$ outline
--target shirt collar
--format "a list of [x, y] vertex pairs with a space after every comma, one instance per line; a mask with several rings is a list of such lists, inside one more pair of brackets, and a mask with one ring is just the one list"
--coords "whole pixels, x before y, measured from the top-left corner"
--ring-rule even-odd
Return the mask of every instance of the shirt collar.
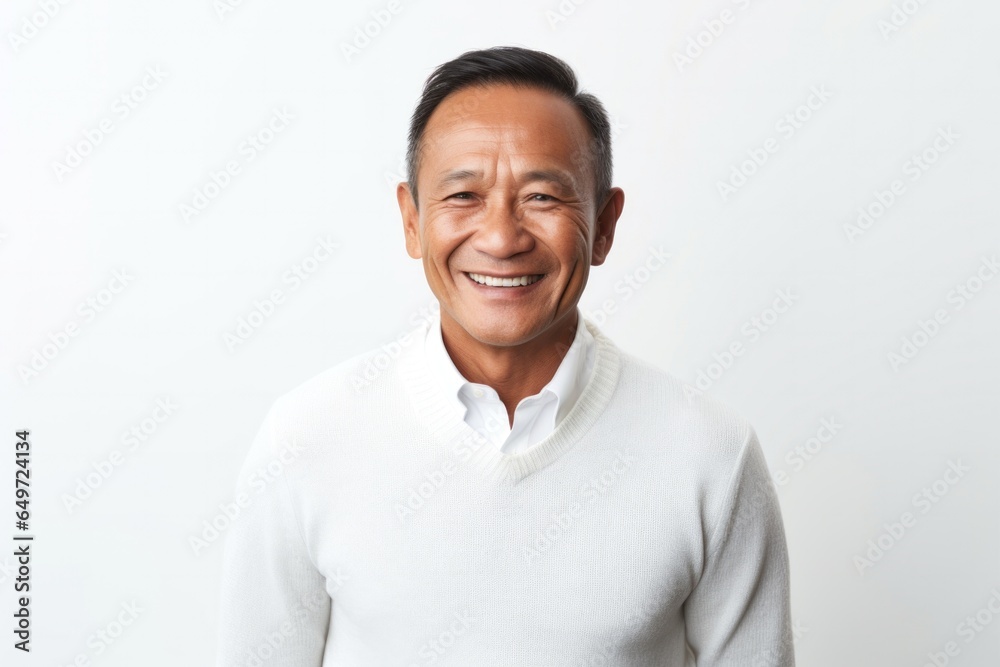
[[[550, 381], [542, 389], [538, 394], [551, 393], [557, 400], [556, 419], [557, 424], [564, 417], [582, 392], [587, 380], [587, 369], [594, 367], [595, 341], [584, 320], [582, 313], [577, 307], [578, 324], [574, 338]], [[458, 395], [464, 386], [474, 387], [476, 383], [469, 382], [458, 370], [443, 344], [439, 310], [431, 319], [427, 332], [424, 349], [428, 367], [435, 381], [461, 418], [465, 417], [466, 407]]]

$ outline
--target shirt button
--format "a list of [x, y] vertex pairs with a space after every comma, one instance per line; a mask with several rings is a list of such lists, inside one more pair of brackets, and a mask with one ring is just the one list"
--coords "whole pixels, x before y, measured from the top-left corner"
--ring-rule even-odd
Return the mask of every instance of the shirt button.
[[479, 388], [475, 388], [473, 391], [473, 395], [477, 398], [482, 398], [484, 394], [483, 390]]

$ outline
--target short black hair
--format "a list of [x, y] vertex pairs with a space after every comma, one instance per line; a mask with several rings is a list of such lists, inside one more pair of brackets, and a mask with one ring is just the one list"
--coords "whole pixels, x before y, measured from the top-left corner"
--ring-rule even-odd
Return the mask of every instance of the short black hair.
[[421, 97], [411, 117], [408, 140], [407, 163], [407, 179], [415, 205], [417, 200], [416, 180], [422, 139], [427, 124], [434, 110], [450, 94], [472, 86], [508, 85], [534, 87], [560, 95], [572, 102], [585, 118], [591, 134], [591, 140], [584, 154], [574, 156], [574, 161], [586, 159], [590, 162], [596, 178], [595, 195], [599, 203], [610, 192], [612, 176], [612, 152], [610, 123], [604, 105], [593, 95], [579, 89], [575, 73], [566, 62], [545, 52], [510, 46], [498, 46], [486, 49], [469, 51], [454, 59], [438, 66], [426, 80]]

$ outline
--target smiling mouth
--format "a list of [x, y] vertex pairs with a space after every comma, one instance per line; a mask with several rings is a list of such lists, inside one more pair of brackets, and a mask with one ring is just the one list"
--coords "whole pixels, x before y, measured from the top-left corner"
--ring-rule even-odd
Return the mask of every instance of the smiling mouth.
[[518, 287], [530, 285], [543, 278], [545, 274], [529, 274], [513, 277], [495, 277], [481, 274], [466, 272], [465, 274], [472, 280], [480, 285], [494, 287]]

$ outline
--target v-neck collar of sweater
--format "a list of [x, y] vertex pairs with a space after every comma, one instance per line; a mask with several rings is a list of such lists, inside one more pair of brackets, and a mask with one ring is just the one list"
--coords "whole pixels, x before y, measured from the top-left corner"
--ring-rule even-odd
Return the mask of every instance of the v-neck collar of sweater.
[[504, 480], [514, 484], [551, 464], [564, 454], [588, 431], [606, 407], [618, 383], [621, 361], [619, 348], [591, 321], [583, 316], [583, 321], [596, 342], [596, 355], [592, 375], [570, 411], [549, 435], [525, 451], [517, 453], [504, 453], [491, 444], [482, 434], [457, 416], [453, 406], [434, 380], [425, 358], [423, 342], [432, 320], [425, 320], [406, 338], [410, 341], [398, 361], [399, 374], [412, 398], [418, 416], [428, 427], [435, 437], [454, 444], [463, 443], [473, 452], [468, 462], [492, 478]]

